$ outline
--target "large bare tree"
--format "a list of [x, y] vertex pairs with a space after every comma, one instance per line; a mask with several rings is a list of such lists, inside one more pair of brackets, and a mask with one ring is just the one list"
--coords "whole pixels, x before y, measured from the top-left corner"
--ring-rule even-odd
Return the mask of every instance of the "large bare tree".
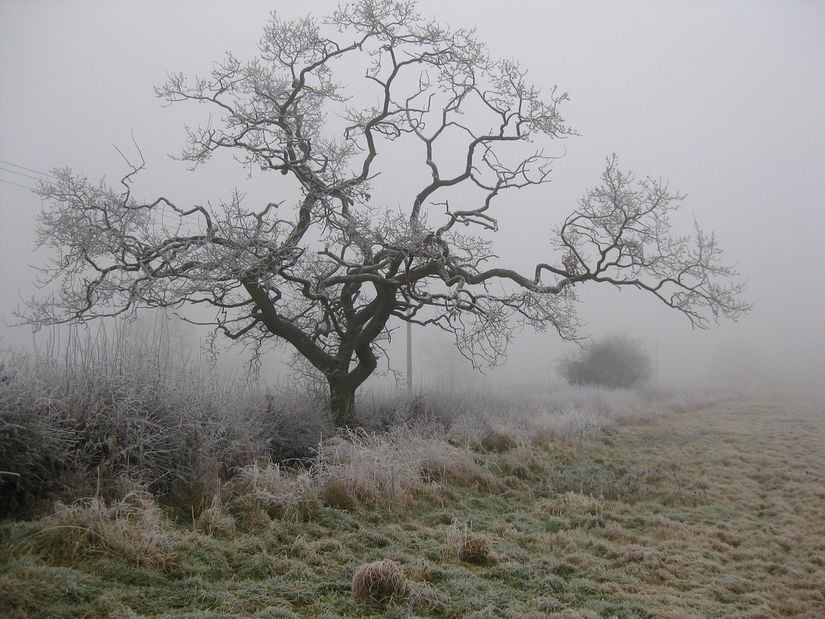
[[[245, 63], [229, 54], [204, 78], [172, 74], [156, 93], [168, 103], [196, 102], [212, 108], [214, 121], [189, 131], [182, 158], [197, 167], [219, 151], [230, 151], [243, 166], [273, 174], [271, 201], [249, 205], [238, 191], [217, 207], [182, 205], [163, 196], [149, 202], [133, 197], [132, 185], [144, 162], [132, 163], [119, 188], [91, 182], [67, 169], [55, 171], [56, 181], [40, 186], [47, 205], [40, 219], [40, 241], [57, 249], [55, 261], [43, 270], [52, 292], [31, 302], [27, 318], [39, 326], [124, 314], [145, 307], [171, 307], [199, 323], [203, 313], [186, 314], [186, 306], [209, 306], [213, 331], [249, 345], [257, 355], [269, 341], [285, 342], [327, 378], [331, 409], [338, 424], [354, 423], [354, 392], [376, 369], [391, 317], [452, 332], [459, 349], [471, 359], [499, 363], [515, 327], [554, 328], [562, 338], [575, 338], [575, 287], [594, 281], [647, 291], [700, 327], [719, 317], [735, 318], [747, 308], [733, 270], [721, 263], [718, 244], [698, 229], [688, 237], [674, 234], [669, 218], [682, 199], [657, 180], [636, 181], [609, 158], [601, 181], [555, 231], [556, 246], [541, 250], [544, 259], [526, 273], [501, 265], [491, 245], [498, 227], [494, 206], [513, 191], [547, 183], [553, 156], [547, 152], [557, 140], [573, 134], [558, 112], [567, 95], [554, 89], [544, 92], [529, 82], [525, 70], [513, 61], [492, 59], [472, 30], [447, 28], [418, 16], [413, 2], [357, 0], [320, 22], [310, 17], [286, 22], [275, 14], [265, 28], [258, 58]], [[394, 184], [391, 202], [371, 197], [385, 174], [398, 169], [398, 145], [404, 149], [403, 171], [408, 181]]]

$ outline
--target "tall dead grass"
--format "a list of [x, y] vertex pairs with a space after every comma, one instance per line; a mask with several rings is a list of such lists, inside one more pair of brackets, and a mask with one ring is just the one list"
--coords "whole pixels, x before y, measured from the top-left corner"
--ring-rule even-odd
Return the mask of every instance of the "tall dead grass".
[[334, 506], [348, 507], [359, 501], [386, 503], [390, 505], [403, 504], [426, 483], [449, 480], [465, 484], [492, 484], [492, 478], [469, 451], [450, 445], [428, 433], [426, 429], [401, 426], [382, 433], [350, 430], [333, 440], [321, 444], [312, 466], [321, 487], [321, 497]]
[[290, 520], [302, 519], [312, 513], [320, 503], [317, 483], [310, 469], [304, 468], [290, 470], [270, 461], [260, 460], [239, 468], [234, 476], [226, 484], [223, 489], [223, 496], [229, 508], [247, 514], [262, 511], [270, 518], [278, 518]]
[[239, 467], [261, 456], [306, 455], [326, 425], [320, 408], [298, 402], [278, 401], [256, 386], [223, 377], [200, 356], [175, 347], [162, 321], [149, 328], [122, 322], [93, 333], [73, 330], [65, 341], [51, 340], [36, 354], [6, 353], [0, 393], [0, 516], [29, 515], [46, 510], [54, 500], [70, 501], [83, 496], [115, 497], [123, 478], [137, 480], [166, 503], [187, 512], [192, 508], [207, 508], [216, 488]]
[[306, 460], [301, 467], [289, 468], [276, 463], [259, 461], [238, 469], [236, 474], [224, 487], [222, 492], [228, 508], [247, 513], [261, 509], [271, 517], [291, 519], [307, 517], [322, 503], [339, 509], [352, 510], [362, 503], [384, 505], [391, 508], [405, 505], [418, 493], [431, 489], [435, 483], [450, 481], [466, 485], [495, 486], [494, 478], [477, 460], [476, 453], [447, 444], [443, 441], [408, 427], [399, 427], [383, 433], [372, 433], [361, 430], [350, 430], [319, 443], [313, 457]]

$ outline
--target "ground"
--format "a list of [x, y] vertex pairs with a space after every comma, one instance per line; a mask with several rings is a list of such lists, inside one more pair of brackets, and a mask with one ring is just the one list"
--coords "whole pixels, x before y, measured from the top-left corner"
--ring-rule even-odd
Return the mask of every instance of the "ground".
[[[0, 615], [5, 617], [152, 616], [177, 617], [400, 617], [404, 616], [487, 617], [821, 617], [825, 616], [825, 405], [821, 399], [756, 398], [721, 402], [614, 429], [586, 441], [503, 448], [478, 455], [493, 477], [485, 483], [440, 482], [424, 488], [408, 501], [394, 506], [357, 504], [346, 510], [323, 506], [284, 519], [238, 519], [236, 528], [193, 531], [191, 522], [178, 521], [166, 533], [174, 551], [154, 562], [109, 546], [56, 543], [54, 521], [3, 524], [0, 530]], [[393, 560], [402, 570], [408, 586], [389, 600], [355, 599], [350, 589], [357, 567], [378, 560]]]

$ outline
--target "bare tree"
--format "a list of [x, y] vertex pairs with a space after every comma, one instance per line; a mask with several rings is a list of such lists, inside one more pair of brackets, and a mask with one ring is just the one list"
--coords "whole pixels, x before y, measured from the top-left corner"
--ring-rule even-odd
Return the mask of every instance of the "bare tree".
[[[452, 332], [462, 354], [475, 361], [500, 363], [515, 327], [554, 328], [563, 339], [575, 338], [574, 286], [593, 281], [647, 290], [703, 328], [710, 317], [735, 317], [748, 308], [739, 298], [741, 283], [723, 284], [736, 273], [719, 263], [720, 251], [713, 239], [697, 230], [694, 239], [673, 236], [668, 217], [681, 200], [661, 183], [649, 179], [636, 185], [610, 158], [600, 186], [590, 191], [559, 229], [555, 257], [527, 274], [499, 265], [491, 243], [498, 225], [491, 209], [504, 193], [548, 183], [552, 156], [545, 153], [554, 140], [571, 135], [558, 110], [568, 96], [554, 89], [544, 92], [529, 83], [524, 69], [514, 61], [492, 59], [472, 30], [447, 28], [418, 16], [412, 1], [360, 0], [340, 8], [322, 23], [310, 17], [285, 22], [274, 13], [260, 42], [260, 57], [245, 63], [228, 54], [207, 76], [188, 79], [177, 73], [155, 91], [166, 103], [195, 102], [208, 106], [219, 120], [189, 130], [181, 158], [197, 167], [219, 151], [230, 151], [244, 167], [274, 173], [285, 195], [299, 196], [248, 206], [237, 189], [220, 207], [182, 206], [165, 197], [143, 202], [132, 196], [132, 184], [144, 161], [133, 163], [118, 190], [63, 170], [40, 190], [48, 205], [40, 219], [40, 242], [58, 249], [56, 261], [43, 271], [56, 290], [30, 304], [27, 319], [38, 326], [124, 314], [145, 307], [211, 306], [213, 332], [247, 344], [257, 356], [268, 342], [286, 342], [327, 378], [331, 409], [338, 424], [354, 423], [354, 392], [376, 369], [391, 317]], [[370, 196], [391, 143], [404, 144], [410, 179], [422, 178], [421, 185], [389, 207]], [[341, 77], [361, 76], [345, 88]]]

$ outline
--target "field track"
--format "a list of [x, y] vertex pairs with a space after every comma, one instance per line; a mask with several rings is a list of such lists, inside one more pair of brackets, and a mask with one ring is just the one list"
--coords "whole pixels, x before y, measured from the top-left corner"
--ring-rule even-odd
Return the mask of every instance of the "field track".
[[[639, 464], [647, 459], [670, 464], [674, 482], [697, 497], [694, 506], [687, 500], [655, 500], [619, 511], [659, 512], [639, 541], [656, 557], [656, 570], [662, 569], [662, 582], [641, 587], [634, 597], [657, 616], [794, 616], [825, 617], [825, 402], [811, 398], [770, 397], [720, 403], [701, 410], [672, 415], [651, 423], [623, 429], [610, 441]], [[637, 566], [644, 566], [648, 558], [643, 549]]]

